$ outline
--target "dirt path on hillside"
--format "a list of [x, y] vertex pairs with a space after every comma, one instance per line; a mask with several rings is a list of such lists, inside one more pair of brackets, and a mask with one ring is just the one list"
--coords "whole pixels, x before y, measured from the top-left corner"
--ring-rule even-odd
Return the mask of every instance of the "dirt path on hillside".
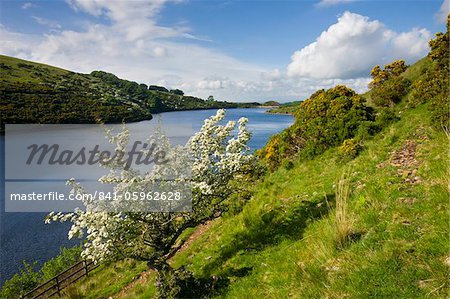
[[[139, 276], [126, 286], [118, 293], [113, 296], [109, 297], [109, 299], [117, 299], [122, 298], [126, 296], [130, 290], [134, 289], [138, 284], [145, 285], [149, 283], [149, 278], [155, 271], [150, 269], [141, 273]], [[186, 249], [205, 232], [210, 228], [213, 221], [209, 221], [204, 224], [198, 226], [197, 228], [188, 238], [181, 246], [177, 253], [182, 252]]]
[[154, 272], [155, 271], [150, 269], [143, 272], [134, 280], [129, 284], [126, 286], [118, 293], [113, 296], [109, 297], [109, 299], [114, 299], [123, 298], [127, 295], [130, 290], [135, 288], [138, 284], [143, 285], [149, 284], [148, 283], [149, 278]]
[[214, 221], [207, 221], [207, 222], [198, 226], [197, 228], [182, 245], [180, 249], [179, 249], [177, 253], [182, 252], [188, 248], [192, 242], [196, 240], [206, 231], [210, 228], [213, 222]]
[[402, 146], [400, 150], [394, 152], [391, 157], [390, 164], [398, 168], [397, 171], [398, 176], [404, 179], [405, 183], [412, 184], [421, 183], [421, 178], [417, 174], [418, 167], [420, 163], [416, 158], [417, 147], [417, 143], [411, 140], [407, 140]]

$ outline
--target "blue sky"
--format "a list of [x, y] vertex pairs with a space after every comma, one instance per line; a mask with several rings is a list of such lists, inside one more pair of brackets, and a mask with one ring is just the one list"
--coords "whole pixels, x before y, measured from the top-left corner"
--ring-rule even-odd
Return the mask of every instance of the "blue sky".
[[337, 0], [309, 1], [139, 1], [70, 0], [66, 1], [1, 1], [0, 53], [50, 64], [81, 72], [89, 72], [95, 69], [110, 71], [126, 79], [184, 89], [189, 94], [205, 97], [211, 94], [220, 99], [237, 101], [277, 99], [281, 101], [298, 100], [306, 97], [317, 88], [326, 88], [339, 83], [347, 84], [359, 91], [366, 89], [368, 72], [373, 64], [383, 64], [392, 59], [404, 58], [411, 64], [427, 53], [427, 42], [436, 32], [445, 30], [443, 16], [449, 9], [449, 1], [365, 1]]

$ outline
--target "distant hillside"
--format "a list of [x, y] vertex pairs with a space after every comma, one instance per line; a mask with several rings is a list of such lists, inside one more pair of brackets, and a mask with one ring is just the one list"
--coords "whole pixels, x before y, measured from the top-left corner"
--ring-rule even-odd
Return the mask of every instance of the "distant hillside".
[[271, 107], [277, 107], [281, 105], [279, 102], [275, 101], [267, 101], [263, 103], [262, 102], [262, 106]]
[[90, 74], [77, 73], [43, 64], [28, 61], [11, 57], [0, 55], [0, 98], [2, 104], [0, 110], [2, 115], [1, 124], [2, 130], [5, 123], [90, 123], [103, 122], [107, 123], [139, 121], [153, 118], [152, 113], [181, 110], [246, 107], [256, 105], [252, 103], [242, 104], [214, 101], [206, 101], [202, 99], [190, 96], [185, 96], [182, 90], [168, 90], [163, 87], [153, 85], [147, 88], [147, 85], [121, 79], [112, 74], [101, 71], [95, 71]]
[[292, 102], [284, 103], [277, 107], [269, 110], [266, 112], [273, 114], [294, 114], [295, 110], [297, 109], [301, 102], [302, 101], [294, 101]]

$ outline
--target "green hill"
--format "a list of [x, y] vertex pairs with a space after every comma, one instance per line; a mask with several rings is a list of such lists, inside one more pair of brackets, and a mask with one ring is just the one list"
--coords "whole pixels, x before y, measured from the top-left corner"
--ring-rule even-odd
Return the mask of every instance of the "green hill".
[[89, 75], [76, 73], [45, 65], [5, 56], [0, 56], [0, 83], [2, 126], [6, 123], [94, 123], [98, 121], [109, 122], [135, 121], [145, 119], [151, 119], [150, 109], [147, 103], [135, 101], [123, 91], [113, 87], [99, 79]]
[[11, 57], [0, 55], [0, 99], [2, 104], [0, 110], [2, 116], [1, 123], [2, 129], [5, 123], [68, 123], [125, 122], [151, 119], [151, 114], [168, 111], [200, 109], [225, 108], [235, 108], [245, 104], [214, 101], [206, 101], [202, 99], [190, 96], [185, 96], [181, 90], [169, 90], [159, 86], [151, 86], [121, 79], [112, 74], [100, 71], [95, 71], [90, 74], [81, 74], [42, 64]]

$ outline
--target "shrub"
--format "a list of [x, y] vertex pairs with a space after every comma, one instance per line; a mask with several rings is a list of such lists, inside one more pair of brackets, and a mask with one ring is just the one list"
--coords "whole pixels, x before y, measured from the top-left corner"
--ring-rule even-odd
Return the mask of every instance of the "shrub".
[[157, 274], [156, 286], [158, 287], [158, 298], [208, 298], [216, 294], [218, 289], [222, 286], [226, 286], [229, 280], [218, 277], [204, 278], [196, 278], [191, 271], [187, 270], [183, 267], [169, 271], [159, 272]]
[[296, 113], [296, 120], [293, 126], [270, 139], [266, 147], [259, 152], [259, 156], [272, 167], [279, 166], [283, 159], [297, 155], [304, 158], [309, 158], [322, 153], [329, 148], [339, 145], [345, 140], [355, 137], [360, 127], [364, 122], [373, 121], [373, 109], [366, 106], [364, 98], [346, 86], [339, 85], [335, 87], [327, 90], [320, 90], [316, 92], [308, 99], [301, 103]]
[[372, 70], [370, 74], [373, 80], [369, 83], [369, 88], [374, 88], [379, 86], [383, 84], [392, 78], [397, 77], [405, 71], [408, 67], [403, 60], [397, 60], [393, 62], [384, 66], [383, 71], [378, 64]]
[[375, 122], [377, 126], [381, 129], [386, 127], [395, 122], [401, 119], [397, 116], [392, 108], [381, 108], [376, 116], [376, 120]]
[[35, 262], [31, 265], [25, 262], [23, 264], [24, 268], [19, 270], [21, 271], [17, 274], [16, 274], [10, 279], [5, 282], [1, 290], [0, 294], [0, 298], [8, 299], [11, 298], [16, 298], [24, 294], [38, 285], [40, 280], [40, 274], [34, 271], [36, 264]]
[[362, 148], [360, 142], [355, 139], [346, 139], [339, 148], [339, 154], [341, 158], [348, 159], [352, 159], [356, 157], [358, 155]]
[[81, 246], [76, 246], [71, 248], [67, 248], [61, 247], [59, 255], [51, 259], [44, 264], [40, 272], [42, 281], [46, 281], [52, 278], [68, 268], [80, 260], [81, 250]]
[[400, 102], [403, 97], [407, 94], [410, 85], [410, 81], [400, 76], [408, 67], [403, 60], [397, 60], [389, 64], [385, 65], [383, 70], [377, 65], [372, 69], [371, 74], [372, 80], [369, 84], [369, 88], [371, 88], [371, 99], [374, 104], [379, 107], [391, 107]]
[[22, 63], [20, 62], [16, 65], [20, 68], [25, 68], [29, 69], [33, 68], [33, 65], [25, 63]]
[[432, 112], [432, 122], [436, 128], [442, 128], [446, 133], [450, 132], [450, 111], [449, 100], [448, 95], [444, 94], [440, 94], [436, 96], [431, 104], [430, 108]]
[[392, 107], [396, 104], [400, 102], [404, 96], [408, 93], [408, 89], [411, 84], [409, 80], [401, 77], [393, 77], [372, 89], [371, 97], [374, 104], [379, 107]]
[[380, 125], [375, 122], [371, 121], [364, 121], [360, 125], [356, 134], [355, 138], [362, 141], [367, 140], [371, 138], [381, 130], [383, 128]]
[[40, 270], [36, 271], [36, 262], [31, 265], [25, 262], [23, 263], [24, 267], [18, 274], [16, 274], [10, 279], [5, 282], [0, 293], [0, 298], [15, 298], [26, 293], [38, 285], [52, 278], [78, 261], [79, 261], [81, 250], [81, 246], [76, 246], [71, 248], [65, 248], [61, 247], [59, 255], [44, 263], [44, 264]]
[[284, 168], [287, 170], [292, 170], [290, 169], [294, 168], [294, 163], [292, 161], [288, 160], [284, 160], [282, 164], [283, 165], [283, 169]]
[[442, 128], [448, 132], [450, 128], [449, 127], [450, 117], [448, 96], [449, 94], [449, 86], [450, 82], [449, 77], [449, 63], [450, 55], [448, 50], [450, 46], [449, 39], [450, 14], [447, 19], [447, 29], [446, 33], [437, 33], [435, 39], [431, 40], [429, 44], [431, 49], [428, 55], [432, 62], [431, 67], [424, 72], [423, 78], [413, 83], [410, 99], [410, 104], [415, 105], [427, 102], [432, 113], [432, 121], [436, 128]]

